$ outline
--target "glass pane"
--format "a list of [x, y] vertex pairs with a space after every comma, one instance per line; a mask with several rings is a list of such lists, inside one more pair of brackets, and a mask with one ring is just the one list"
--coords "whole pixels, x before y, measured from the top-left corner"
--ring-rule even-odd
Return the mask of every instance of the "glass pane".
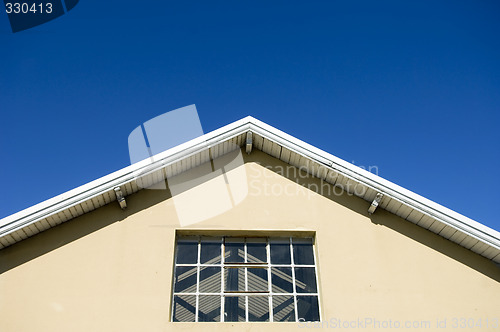
[[200, 267], [200, 283], [199, 292], [204, 293], [221, 293], [221, 267]]
[[239, 263], [244, 262], [244, 239], [240, 238], [226, 238], [225, 241], [225, 254], [224, 258], [226, 263]]
[[249, 238], [248, 240], [247, 238], [247, 262], [252, 263], [267, 263], [266, 240], [265, 238], [257, 239], [253, 238]]
[[271, 269], [272, 279], [272, 291], [276, 293], [293, 293], [292, 271], [290, 267], [274, 267]]
[[225, 286], [225, 291], [245, 291], [245, 268], [225, 268], [224, 274]]
[[269, 321], [269, 296], [248, 296], [248, 321], [260, 321], [264, 322]]
[[195, 317], [196, 297], [195, 295], [174, 295], [173, 318], [173, 322], [195, 322]]
[[224, 311], [224, 320], [227, 322], [245, 322], [245, 296], [225, 296]]
[[177, 264], [196, 264], [198, 256], [198, 244], [197, 240], [187, 239], [179, 239], [177, 243], [177, 261], [176, 259]]
[[311, 267], [303, 267], [299, 268], [295, 268], [295, 273], [296, 289], [297, 293], [316, 293], [317, 291], [316, 283], [315, 268]]
[[186, 266], [182, 266], [180, 267], [176, 267], [175, 272], [175, 277], [174, 284], [175, 282], [174, 290], [175, 292], [194, 293], [196, 292], [196, 283], [197, 279], [196, 275], [197, 269], [196, 267]]
[[271, 264], [291, 264], [291, 259], [290, 250], [289, 239], [270, 239], [270, 248]]
[[304, 321], [319, 321], [319, 315], [318, 296], [297, 296], [297, 304], [298, 316], [299, 320]]
[[248, 286], [248, 291], [268, 291], [268, 272], [267, 268], [247, 268]]
[[312, 239], [292, 239], [293, 243], [294, 264], [299, 265], [314, 265], [314, 259], [313, 250]]
[[293, 296], [284, 296], [281, 295], [272, 297], [273, 315], [273, 321], [282, 322], [290, 321], [294, 322], [295, 320], [294, 300]]
[[220, 322], [221, 316], [220, 318], [221, 304], [221, 296], [205, 295], [200, 295], [199, 298], [198, 321], [201, 322]]
[[219, 264], [221, 261], [221, 238], [201, 238], [201, 243], [200, 264]]

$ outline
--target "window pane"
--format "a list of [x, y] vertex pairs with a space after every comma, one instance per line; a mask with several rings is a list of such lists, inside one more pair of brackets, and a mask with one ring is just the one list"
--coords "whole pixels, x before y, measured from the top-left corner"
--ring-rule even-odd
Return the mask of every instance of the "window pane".
[[268, 269], [266, 268], [247, 268], [248, 286], [248, 291], [268, 291]]
[[255, 238], [250, 238], [248, 239], [247, 240], [247, 262], [252, 263], [267, 263], [266, 240], [265, 238], [253, 239]]
[[200, 295], [199, 298], [198, 321], [201, 322], [220, 322], [221, 300], [221, 296], [204, 295]]
[[224, 320], [227, 322], [242, 322], [246, 321], [245, 318], [245, 296], [225, 296], [224, 311]]
[[192, 295], [174, 295], [173, 318], [173, 322], [195, 322], [195, 316], [196, 296]]
[[244, 262], [244, 239], [240, 238], [226, 238], [225, 241], [225, 254], [224, 258], [226, 263], [239, 263]]
[[302, 322], [302, 320], [307, 321], [319, 321], [319, 315], [318, 296], [297, 296], [297, 303], [298, 317]]
[[293, 245], [294, 263], [297, 265], [314, 265], [314, 259], [313, 250], [312, 239], [293, 239]]
[[196, 267], [186, 266], [182, 266], [180, 267], [176, 267], [175, 274], [175, 286], [174, 288], [175, 292], [194, 293], [196, 292], [196, 283], [197, 279], [196, 275], [197, 269]]
[[269, 321], [269, 296], [248, 296], [248, 315], [249, 321], [263, 321], [261, 322]]
[[225, 291], [245, 291], [245, 268], [225, 268], [224, 274], [225, 286]]
[[291, 264], [291, 259], [290, 250], [289, 239], [271, 239], [270, 243], [270, 247], [271, 263], [274, 264]]
[[317, 291], [316, 283], [315, 268], [311, 267], [304, 267], [300, 268], [295, 268], [295, 272], [296, 290], [299, 293], [316, 293]]
[[290, 267], [274, 267], [271, 269], [272, 277], [272, 291], [276, 293], [293, 293], [292, 271]]
[[281, 322], [286, 321], [290, 321], [294, 322], [295, 320], [294, 300], [293, 296], [285, 296], [279, 295], [272, 297], [273, 315], [273, 321]]
[[179, 239], [177, 243], [177, 258], [176, 262], [179, 264], [196, 264], [198, 255], [198, 245], [197, 240], [185, 239]]
[[[319, 321], [319, 310], [318, 289], [315, 266], [313, 238], [305, 238], [275, 237], [276, 238], [197, 236], [184, 236], [177, 239], [174, 275], [174, 285], [172, 320], [176, 322], [246, 322], [269, 322], [273, 314], [272, 320], [276, 322]], [[251, 295], [245, 292], [256, 292]], [[259, 265], [250, 266], [246, 263]]]
[[201, 243], [200, 264], [219, 264], [221, 261], [221, 238], [201, 238]]
[[200, 267], [200, 280], [199, 291], [203, 293], [221, 293], [221, 267]]

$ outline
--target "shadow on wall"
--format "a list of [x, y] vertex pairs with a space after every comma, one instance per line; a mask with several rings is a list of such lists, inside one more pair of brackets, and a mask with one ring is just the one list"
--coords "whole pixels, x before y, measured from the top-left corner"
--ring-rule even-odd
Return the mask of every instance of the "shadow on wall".
[[128, 206], [125, 210], [121, 210], [117, 202], [113, 202], [98, 209], [66, 222], [38, 234], [1, 250], [0, 251], [0, 274], [68, 244], [85, 236], [95, 232], [110, 225], [123, 220], [129, 216], [159, 203], [171, 197], [169, 190], [143, 190], [135, 194], [127, 197]]
[[[117, 202], [113, 202], [83, 215], [42, 232], [6, 248], [0, 250], [0, 274], [68, 244], [78, 239], [95, 232], [110, 225], [123, 220], [132, 215], [173, 197], [170, 188], [156, 185], [149, 186], [153, 188], [168, 188], [160, 190], [142, 190], [126, 197], [128, 207], [122, 211]], [[214, 172], [214, 168], [224, 167], [226, 173], [239, 165], [230, 163], [234, 157], [235, 151], [215, 160], [201, 165], [189, 174], [183, 173], [169, 180], [172, 183], [176, 184], [174, 192], [179, 195], [197, 186], [215, 179], [218, 173]], [[176, 224], [174, 228], [180, 226]]]
[[[388, 228], [406, 237], [423, 244], [495, 280], [500, 283], [500, 268], [491, 261], [431, 232], [380, 209], [373, 215], [368, 214], [369, 203], [359, 198], [337, 190], [318, 179], [297, 170], [292, 170], [290, 165], [259, 151], [254, 151], [249, 155], [243, 154], [245, 163], [258, 163], [263, 167], [281, 176], [289, 181], [291, 186], [299, 185], [307, 191], [314, 191], [327, 199], [343, 206], [367, 218], [377, 225]], [[128, 205], [127, 210], [121, 210], [116, 202], [107, 205], [70, 221], [64, 223], [4, 249], [0, 250], [0, 274], [90, 234], [172, 197], [169, 190], [143, 190], [127, 197]], [[323, 188], [319, 193], [316, 188]]]
[[387, 227], [430, 248], [455, 260], [499, 282], [500, 282], [500, 266], [496, 265], [494, 262], [459, 245], [425, 229], [410, 222], [401, 219], [387, 218], [388, 212], [384, 210], [380, 210], [370, 216], [372, 223]]
[[[368, 218], [373, 224], [388, 228], [408, 238], [420, 243], [469, 267], [500, 283], [500, 267], [492, 261], [432, 232], [394, 215], [384, 209], [379, 209], [372, 215], [368, 214], [368, 210], [370, 203], [356, 196], [350, 195], [341, 190], [335, 190], [332, 188], [329, 190], [319, 190], [319, 193], [324, 197]], [[250, 156], [246, 156], [245, 162], [257, 162], [268, 169], [286, 178], [292, 183], [298, 184], [305, 188], [312, 188], [312, 191], [318, 192], [317, 188], [321, 188], [325, 182], [317, 178], [310, 176], [304, 176], [304, 172], [285, 171], [289, 165], [281, 161], [259, 151], [254, 151]]]

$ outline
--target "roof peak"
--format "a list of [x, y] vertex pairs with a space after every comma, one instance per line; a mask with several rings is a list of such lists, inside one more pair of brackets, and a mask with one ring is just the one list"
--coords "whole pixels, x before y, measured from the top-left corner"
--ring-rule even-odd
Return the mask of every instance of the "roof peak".
[[[0, 220], [0, 249], [37, 233], [90, 211], [93, 208], [84, 209], [84, 203], [91, 202], [94, 209], [118, 199], [113, 188], [120, 187], [124, 195], [129, 195], [139, 190], [135, 177], [139, 174], [152, 174], [157, 171], [203, 152], [203, 151], [220, 145], [220, 155], [224, 154], [224, 143], [230, 142], [243, 147], [246, 143], [247, 132], [251, 132], [253, 136], [252, 143], [253, 147], [297, 167], [306, 167], [311, 174], [320, 177], [330, 172], [340, 175], [343, 181], [350, 181], [367, 189], [362, 198], [373, 204], [378, 194], [384, 195], [376, 205], [407, 220], [436, 233], [486, 257], [500, 263], [500, 233], [488, 227], [369, 172], [317, 148], [269, 125], [251, 116], [247, 116], [232, 123], [131, 165], [4, 218]], [[307, 160], [309, 165], [301, 165], [299, 160], [291, 159], [291, 155], [300, 156], [300, 160]], [[458, 232], [465, 236], [457, 237]]]

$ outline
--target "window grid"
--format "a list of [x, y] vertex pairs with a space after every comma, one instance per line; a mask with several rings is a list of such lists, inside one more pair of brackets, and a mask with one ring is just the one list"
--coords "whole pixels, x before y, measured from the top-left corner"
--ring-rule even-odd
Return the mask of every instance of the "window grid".
[[[315, 296], [318, 300], [318, 317], [321, 318], [321, 309], [319, 305], [319, 286], [318, 279], [316, 254], [313, 246], [312, 254], [315, 265], [305, 264], [296, 265], [293, 250], [294, 239], [305, 239], [290, 237], [288, 239], [290, 254], [290, 264], [273, 264], [271, 261], [271, 238], [266, 237], [266, 263], [248, 263], [248, 253], [247, 238], [243, 238], [244, 258], [244, 263], [225, 263], [225, 243], [226, 237], [221, 237], [220, 250], [220, 263], [212, 264], [201, 263], [201, 245], [203, 237], [197, 236], [197, 260], [196, 264], [184, 263], [176, 263], [174, 271], [178, 267], [196, 267], [196, 292], [174, 292], [172, 299], [172, 308], [174, 308], [174, 296], [179, 295], [186, 296], [190, 295], [196, 297], [195, 322], [199, 322], [199, 297], [204, 295], [219, 296], [221, 300], [220, 311], [220, 322], [225, 322], [225, 298], [229, 296], [235, 296], [239, 297], [245, 301], [245, 321], [249, 322], [249, 297], [265, 296], [268, 300], [269, 309], [268, 314], [268, 322], [274, 322], [273, 298], [276, 296], [293, 296], [294, 306], [295, 322], [299, 319], [297, 295], [304, 296]], [[200, 292], [200, 272], [202, 267], [220, 267], [221, 279], [220, 292]], [[297, 294], [297, 286], [295, 272], [295, 267], [306, 268], [314, 268], [316, 287], [316, 292], [304, 293]], [[280, 267], [291, 268], [292, 283], [293, 287], [292, 292], [273, 292], [272, 268], [278, 268]], [[243, 268], [245, 275], [245, 291], [225, 291], [225, 268]], [[248, 286], [248, 268], [267, 268], [267, 291], [249, 291]], [[172, 321], [173, 321], [175, 309], [172, 309]], [[177, 262], [177, 256], [178, 252], [176, 248], [175, 262]]]

